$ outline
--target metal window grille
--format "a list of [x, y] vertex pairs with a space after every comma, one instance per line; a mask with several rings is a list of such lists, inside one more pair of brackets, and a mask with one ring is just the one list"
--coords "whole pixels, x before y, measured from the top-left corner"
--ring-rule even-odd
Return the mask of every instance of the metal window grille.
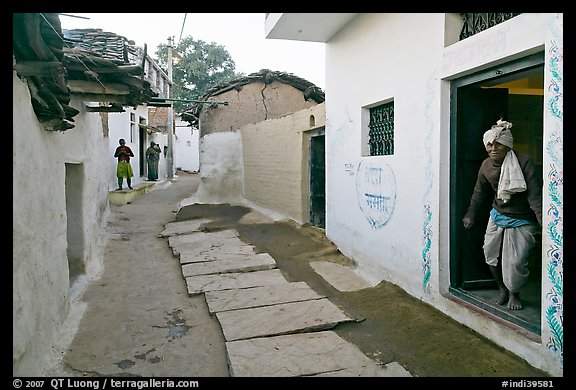
[[394, 103], [390, 102], [376, 107], [370, 108], [369, 137], [370, 156], [385, 155], [394, 155]]
[[519, 13], [462, 13], [463, 26], [460, 35], [460, 40], [462, 40], [478, 33], [514, 17], [521, 14]]

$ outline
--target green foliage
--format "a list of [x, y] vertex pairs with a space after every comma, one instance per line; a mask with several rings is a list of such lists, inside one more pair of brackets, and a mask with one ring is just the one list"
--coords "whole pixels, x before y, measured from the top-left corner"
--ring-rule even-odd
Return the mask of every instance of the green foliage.
[[[190, 36], [182, 39], [178, 45], [173, 48], [173, 59], [172, 74], [173, 84], [170, 97], [175, 99], [198, 100], [211, 87], [216, 84], [244, 76], [235, 72], [235, 63], [224, 46], [214, 43], [207, 43], [201, 40], [195, 40]], [[168, 45], [160, 43], [155, 54], [157, 63], [167, 72]], [[174, 102], [175, 112], [183, 112], [191, 103]]]

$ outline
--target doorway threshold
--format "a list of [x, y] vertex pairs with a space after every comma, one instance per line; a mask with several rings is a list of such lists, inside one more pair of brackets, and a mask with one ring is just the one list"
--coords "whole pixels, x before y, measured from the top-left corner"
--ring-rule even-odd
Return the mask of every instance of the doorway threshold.
[[518, 311], [513, 311], [503, 306], [498, 305], [480, 296], [473, 291], [462, 290], [462, 289], [450, 287], [449, 292], [455, 297], [469, 304], [468, 306], [483, 314], [488, 314], [496, 320], [517, 330], [519, 326], [524, 330], [523, 334], [534, 341], [540, 342], [541, 330], [540, 321], [530, 321]]

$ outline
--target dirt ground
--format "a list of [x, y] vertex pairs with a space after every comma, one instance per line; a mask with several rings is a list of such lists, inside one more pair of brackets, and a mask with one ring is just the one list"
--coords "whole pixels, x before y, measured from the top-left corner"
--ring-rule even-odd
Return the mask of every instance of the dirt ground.
[[168, 246], [167, 240], [157, 237], [166, 223], [201, 218], [211, 219], [204, 226], [206, 232], [235, 228], [242, 240], [253, 245], [257, 251], [269, 253], [289, 281], [303, 281], [319, 293], [326, 296], [357, 322], [339, 324], [333, 330], [345, 339], [357, 345], [368, 357], [383, 363], [398, 362], [416, 377], [546, 377], [545, 373], [532, 367], [528, 363], [387, 282], [356, 292], [341, 292], [335, 289], [311, 268], [310, 261], [328, 261], [346, 265], [352, 264], [325, 236], [322, 229], [285, 220], [276, 222], [246, 207], [223, 204], [192, 204], [178, 209], [178, 203], [194, 194], [200, 181], [198, 175], [179, 172], [178, 179], [165, 189], [156, 189], [123, 206], [111, 205], [112, 214], [108, 228], [111, 239], [106, 248], [102, 274], [87, 281], [82, 293], [73, 300], [69, 317], [63, 329], [59, 349], [55, 349], [54, 366], [47, 375], [56, 376], [223, 377], [229, 376], [224, 338], [216, 318], [210, 315], [203, 296], [188, 296], [179, 263]]
[[317, 292], [326, 296], [358, 322], [338, 324], [333, 330], [345, 339], [357, 345], [368, 357], [383, 363], [398, 362], [416, 377], [544, 377], [548, 375], [530, 365], [522, 359], [498, 346], [470, 329], [462, 325], [430, 306], [410, 296], [397, 286], [383, 281], [378, 286], [354, 292], [341, 292], [335, 289], [311, 268], [310, 261], [329, 261], [344, 265], [353, 265], [352, 261], [338, 251], [335, 245], [326, 238], [323, 230], [309, 225], [299, 225], [288, 220], [262, 224], [242, 223], [242, 217], [251, 210], [241, 206], [193, 204], [182, 208], [177, 216], [177, 221], [199, 218], [210, 218], [214, 221], [206, 225], [207, 232], [230, 228], [237, 229], [242, 240], [255, 246], [258, 251], [270, 253], [289, 281], [304, 281]]

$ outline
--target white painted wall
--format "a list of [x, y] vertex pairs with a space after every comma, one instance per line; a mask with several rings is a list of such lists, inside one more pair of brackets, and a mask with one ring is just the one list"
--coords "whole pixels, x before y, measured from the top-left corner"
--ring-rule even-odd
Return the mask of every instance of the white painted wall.
[[[74, 119], [75, 128], [62, 132], [48, 132], [41, 127], [32, 109], [28, 86], [13, 73], [13, 336], [13, 376], [42, 376], [53, 347], [59, 340], [59, 332], [68, 313], [71, 293], [69, 279], [67, 249], [68, 245], [68, 218], [73, 222], [75, 230], [72, 235], [74, 249], [85, 264], [85, 278], [96, 278], [101, 271], [105, 238], [103, 234], [109, 213], [108, 198], [108, 173], [111, 169], [110, 159], [104, 157], [108, 154], [108, 139], [104, 138], [101, 115], [97, 113], [87, 113], [80, 102], [72, 98], [70, 105], [81, 111]], [[67, 209], [66, 185], [77, 201], [74, 211]], [[66, 164], [73, 167], [74, 175], [67, 176]], [[80, 236], [84, 242], [77, 242]]]
[[195, 201], [199, 203], [230, 203], [235, 204], [244, 202], [243, 191], [243, 169], [241, 133], [237, 131], [207, 134], [200, 138], [200, 159], [201, 163], [200, 167], [201, 181], [197, 190], [194, 196]]
[[[427, 190], [426, 169], [430, 156], [438, 156], [439, 140], [437, 136], [425, 145], [424, 140], [430, 132], [437, 134], [440, 122], [439, 95], [428, 92], [431, 87], [438, 91], [440, 83], [436, 71], [441, 64], [443, 18], [441, 14], [362, 14], [328, 43], [326, 53], [329, 58], [327, 71], [326, 136], [327, 215], [326, 230], [328, 237], [359, 263], [360, 271], [373, 281], [385, 279], [402, 286], [414, 295], [421, 296], [421, 236], [424, 196]], [[368, 106], [378, 104], [394, 98], [395, 114], [395, 151], [393, 156], [362, 157], [362, 128], [368, 124]], [[381, 213], [369, 213], [364, 194], [378, 190], [390, 191], [384, 195], [390, 196], [389, 211]], [[438, 196], [432, 193], [431, 204], [438, 204]], [[355, 77], [350, 77], [350, 69], [355, 69]]]
[[[533, 365], [555, 375], [563, 375], [560, 354], [547, 347], [545, 328], [542, 343], [536, 343], [489, 319], [480, 316], [442, 295], [448, 289], [449, 275], [449, 142], [449, 79], [543, 50], [549, 29], [550, 14], [524, 14], [460, 42], [445, 36], [445, 30], [453, 28], [453, 15], [438, 14], [361, 14], [329, 41], [326, 46], [326, 194], [327, 198], [326, 233], [342, 252], [358, 262], [359, 271], [372, 281], [388, 280], [525, 359]], [[385, 102], [393, 98], [395, 109], [395, 150], [392, 156], [363, 157], [362, 130], [368, 123], [368, 107]], [[389, 197], [387, 210], [375, 211], [367, 206], [365, 194], [374, 192]], [[426, 249], [431, 273], [429, 289], [424, 288], [423, 255]], [[544, 226], [550, 217], [544, 215]]]
[[190, 126], [188, 122], [184, 122], [178, 116], [175, 123], [174, 149], [174, 165], [176, 169], [191, 172], [199, 172], [199, 130]]

